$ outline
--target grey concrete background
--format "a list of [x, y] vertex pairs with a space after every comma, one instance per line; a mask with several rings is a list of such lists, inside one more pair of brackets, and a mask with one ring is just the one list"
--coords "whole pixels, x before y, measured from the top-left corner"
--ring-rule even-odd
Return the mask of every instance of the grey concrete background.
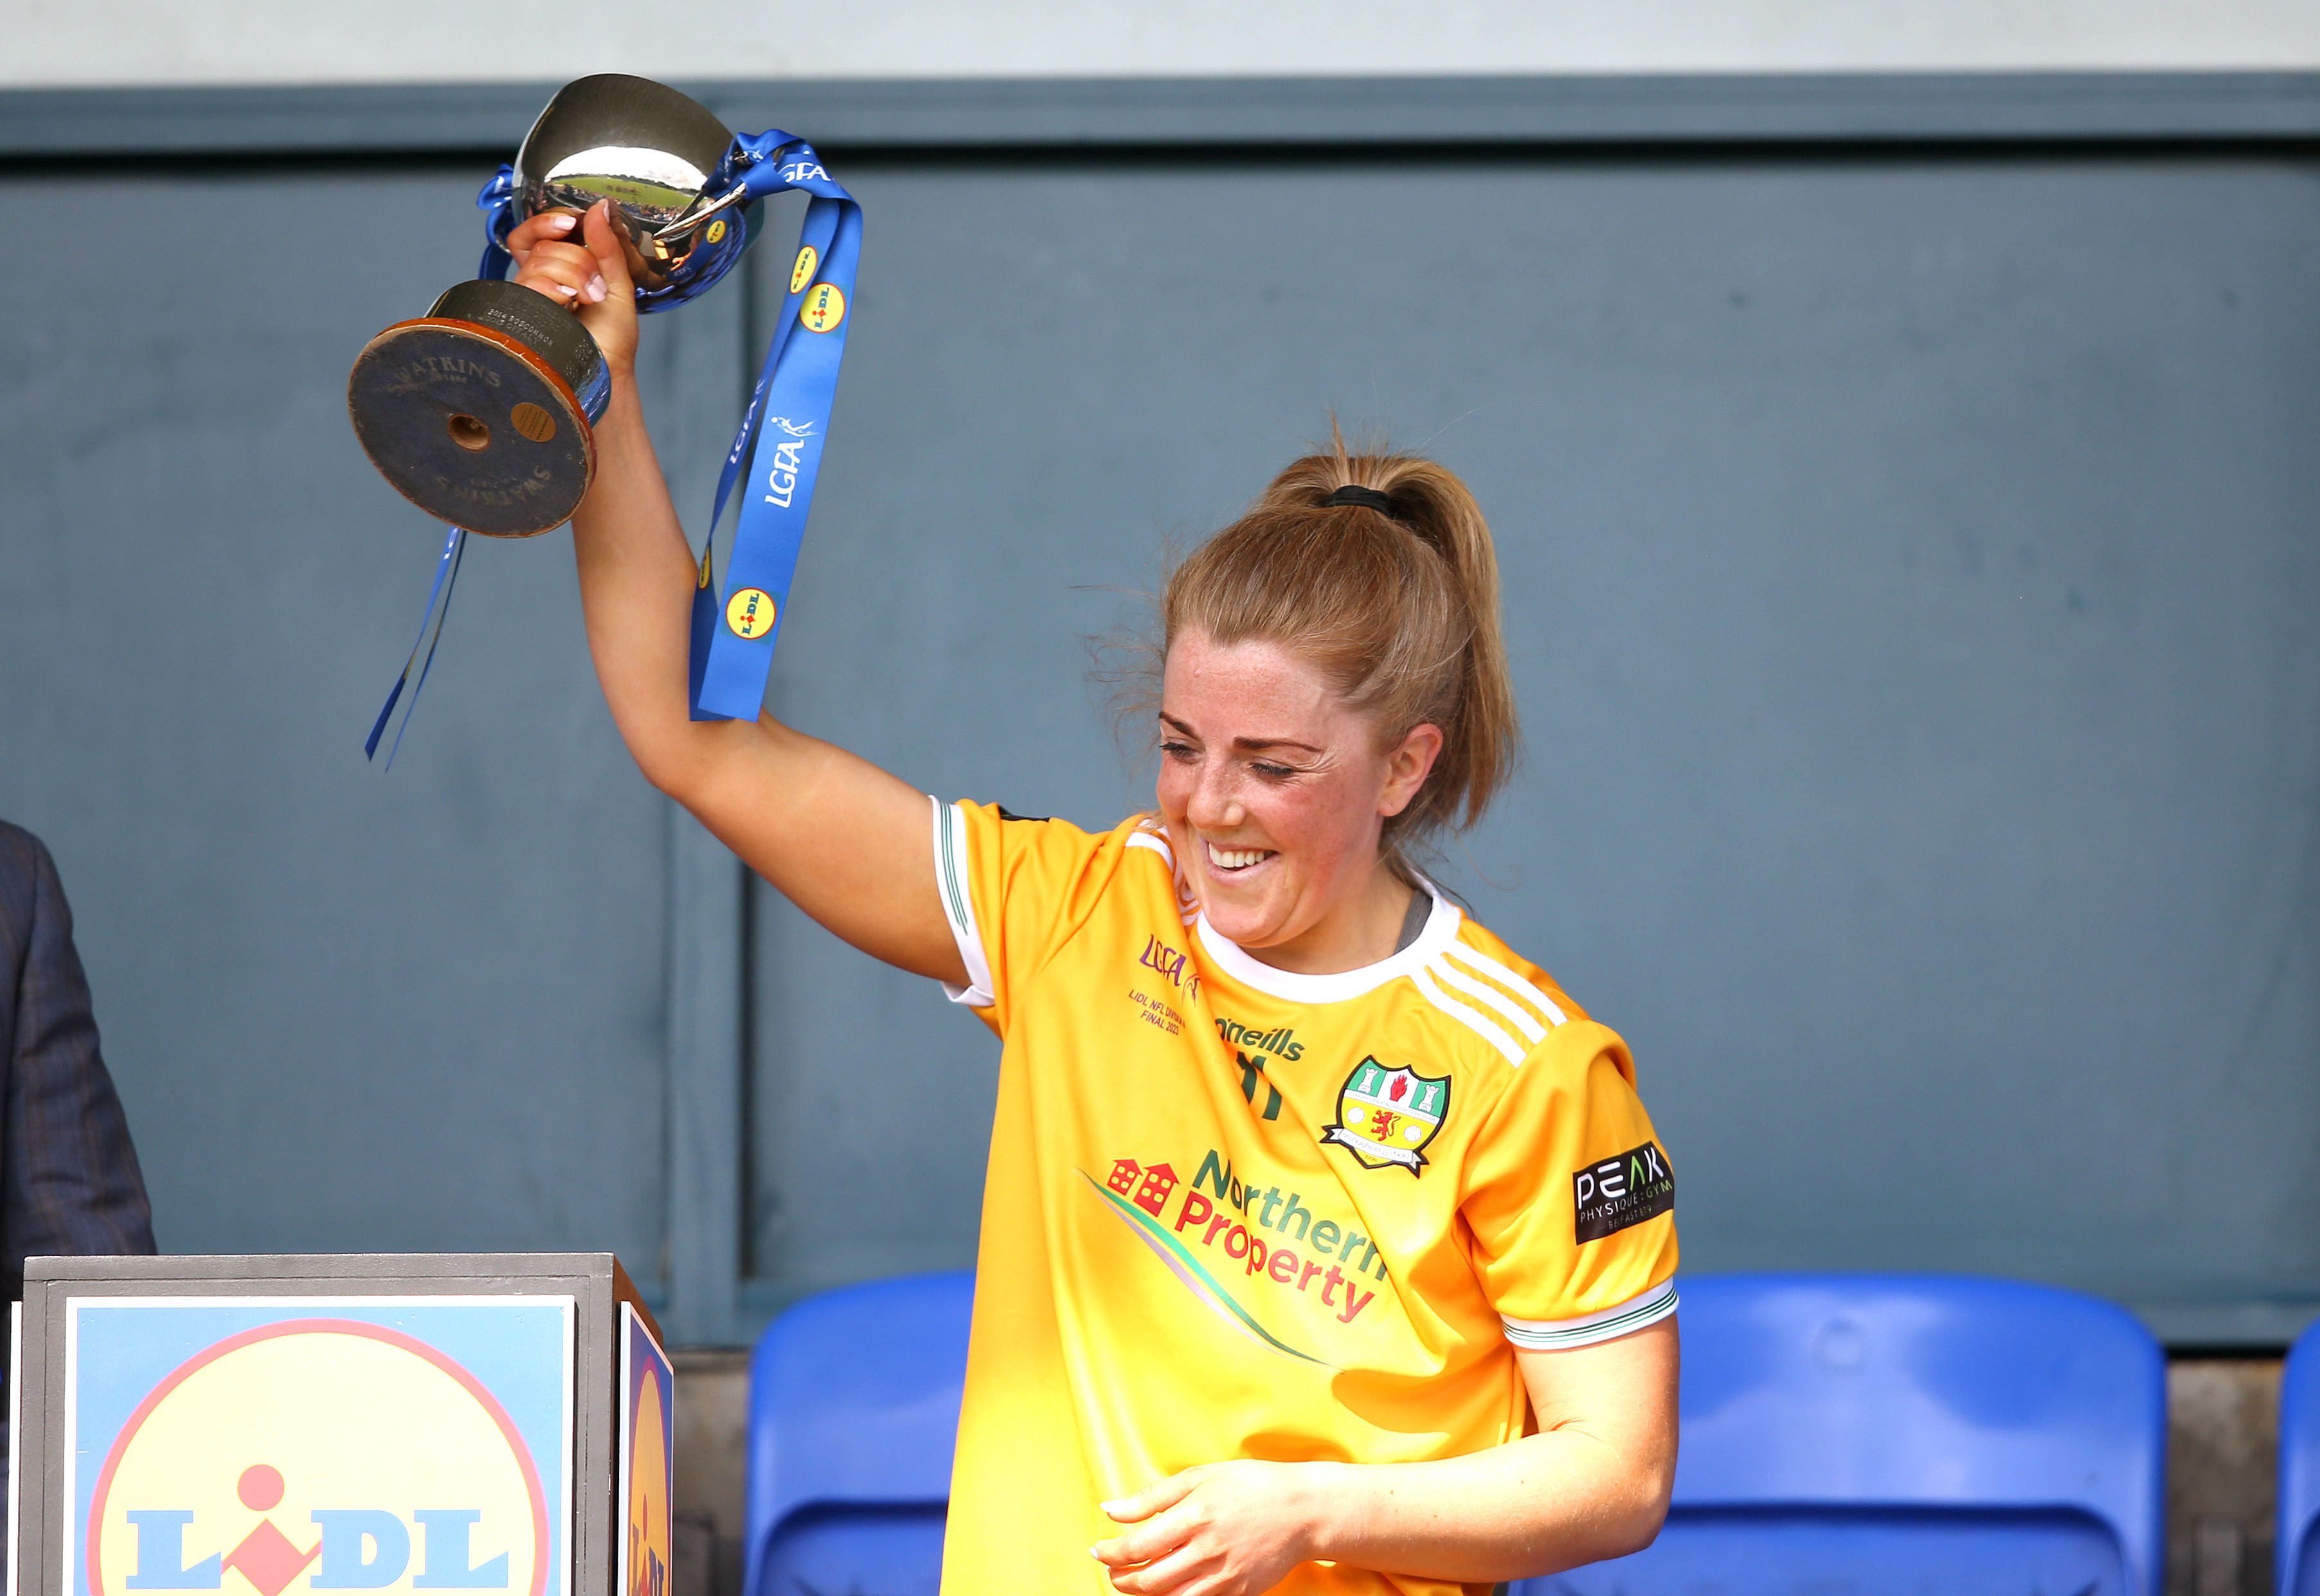
[[2180, 1359], [2170, 1365], [2169, 1385], [2170, 1418], [2168, 1504], [2168, 1596], [2266, 1596], [2272, 1591], [2280, 1363], [2271, 1358]]
[[[2125, 1299], [2180, 1341], [2284, 1340], [2320, 1301], [2313, 894], [2314, 521], [2320, 506], [2320, 188], [2302, 147], [1048, 154], [860, 152], [846, 170], [875, 222], [837, 427], [771, 703], [931, 789], [1108, 824], [1145, 786], [1084, 680], [1086, 636], [1135, 619], [1165, 555], [1224, 520], [1328, 418], [1433, 449], [1472, 480], [1500, 530], [1531, 762], [1491, 824], [1442, 863], [1482, 915], [1629, 1037], [1685, 1184], [1691, 1266], [1967, 1267], [2061, 1281]], [[172, 1249], [613, 1247], [655, 1279], [670, 1237], [716, 1219], [670, 1192], [670, 826], [621, 752], [589, 678], [562, 540], [476, 546], [421, 721], [392, 776], [362, 766], [356, 745], [412, 625], [435, 537], [361, 461], [339, 400], [349, 351], [467, 268], [469, 163], [250, 160], [135, 176], [115, 166], [20, 168], [0, 193], [50, 228], [7, 245], [24, 313], [0, 323], [0, 810], [50, 838], [74, 898], [112, 1056]], [[746, 1183], [727, 1215], [758, 1313], [829, 1283], [968, 1261], [990, 1104], [990, 1038], [927, 987], [850, 955], [761, 892], [750, 904]], [[761, 331], [739, 288], [653, 326], [663, 443], [697, 487]], [[165, 273], [102, 240], [131, 223], [179, 241]], [[706, 387], [664, 356], [686, 340], [729, 345]]]
[[[875, 216], [854, 359], [775, 703], [935, 786], [1102, 821], [1139, 793], [1082, 676], [1083, 636], [1131, 617], [1164, 549], [1225, 519], [1326, 411], [1432, 446], [1476, 482], [1505, 541], [1534, 757], [1505, 813], [1444, 866], [1483, 913], [1636, 1039], [1652, 1102], [1684, 1167], [1693, 1264], [1996, 1267], [2123, 1298], [2184, 1345], [2278, 1344], [2320, 1304], [2313, 1243], [2312, 549], [2320, 491], [2320, 195], [2309, 142], [2167, 143], [1301, 150], [860, 152], [846, 170]], [[14, 298], [0, 348], [0, 809], [57, 845], [169, 1248], [615, 1247], [644, 1277], [706, 1228], [669, 1164], [684, 834], [626, 766], [588, 680], [561, 548], [479, 546], [428, 707], [394, 775], [381, 782], [353, 754], [415, 611], [434, 537], [367, 473], [338, 408], [350, 351], [467, 268], [475, 154], [23, 165], [2, 171]], [[989, 1096], [989, 1043], [924, 989], [851, 959], [760, 893], [749, 903], [748, 1087], [709, 1105], [748, 1155], [725, 1223], [757, 1313], [824, 1283], [965, 1259]], [[2266, 1588], [2274, 1363], [2203, 1356], [2174, 1366], [2170, 1590], [2205, 1596]], [[742, 1365], [699, 1355], [680, 1380], [684, 1584], [735, 1590]], [[760, 340], [739, 297], [687, 311], [693, 348], [656, 366], [663, 449], [692, 480]]]
[[[1967, 1268], [2055, 1280], [2128, 1300], [2190, 1338], [2298, 1319], [2320, 1285], [2313, 1203], [2320, 1033], [2309, 876], [2320, 663], [2310, 624], [2320, 467], [2303, 439], [2320, 412], [2320, 194], [2306, 166], [2262, 158], [1906, 156], [1873, 160], [1796, 157], [855, 165], [877, 240], [773, 706], [931, 789], [1101, 825], [1146, 800], [1148, 761], [1111, 757], [1099, 695], [1082, 685], [1086, 637], [1137, 620], [1168, 548], [1219, 525], [1337, 412], [1348, 426], [1429, 449], [1469, 477], [1498, 530], [1530, 762], [1489, 824], [1440, 863], [1480, 914], [1635, 1043], [1645, 1094], [1685, 1175], [1688, 1265]], [[969, 1258], [994, 1049], [921, 984], [852, 957], [765, 893], [756, 898], [752, 1273], [808, 1287], [865, 1270], [957, 1266]]]

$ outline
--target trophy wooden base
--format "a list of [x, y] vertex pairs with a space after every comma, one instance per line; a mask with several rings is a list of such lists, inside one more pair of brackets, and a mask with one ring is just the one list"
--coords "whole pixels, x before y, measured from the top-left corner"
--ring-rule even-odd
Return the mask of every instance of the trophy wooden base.
[[593, 481], [595, 454], [589, 423], [602, 411], [605, 388], [603, 359], [575, 314], [528, 287], [480, 278], [448, 290], [424, 317], [398, 323], [372, 339], [356, 362], [349, 378], [349, 405], [358, 439], [376, 467], [403, 495], [438, 519], [484, 535], [528, 538], [567, 521]]

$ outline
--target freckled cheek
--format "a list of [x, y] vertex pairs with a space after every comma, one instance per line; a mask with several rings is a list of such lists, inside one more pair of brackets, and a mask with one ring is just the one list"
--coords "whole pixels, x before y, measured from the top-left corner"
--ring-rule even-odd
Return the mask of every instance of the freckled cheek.
[[1296, 838], [1297, 847], [1309, 869], [1317, 878], [1333, 875], [1354, 853], [1365, 830], [1366, 816], [1351, 793], [1333, 788], [1312, 794], [1293, 816], [1282, 816], [1282, 826]]
[[1271, 847], [1300, 865], [1311, 864], [1319, 843], [1323, 843], [1329, 830], [1310, 794], [1272, 788], [1249, 797], [1249, 818]]
[[1192, 786], [1191, 774], [1173, 760], [1163, 764], [1155, 784], [1155, 801], [1164, 817], [1173, 821], [1182, 820], [1189, 805]]

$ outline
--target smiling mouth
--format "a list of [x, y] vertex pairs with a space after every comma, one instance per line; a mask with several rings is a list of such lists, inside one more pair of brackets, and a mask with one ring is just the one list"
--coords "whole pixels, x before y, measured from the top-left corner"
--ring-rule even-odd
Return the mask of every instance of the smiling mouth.
[[1250, 870], [1274, 856], [1275, 850], [1255, 848], [1228, 848], [1204, 839], [1203, 844], [1209, 866], [1219, 875], [1228, 877]]

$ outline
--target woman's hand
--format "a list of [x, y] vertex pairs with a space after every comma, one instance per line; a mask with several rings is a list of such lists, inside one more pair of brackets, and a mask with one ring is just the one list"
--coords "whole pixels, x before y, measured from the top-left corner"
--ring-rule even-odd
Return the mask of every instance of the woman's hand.
[[1667, 1510], [1677, 1448], [1678, 1330], [1673, 1316], [1611, 1341], [1554, 1352], [1516, 1350], [1538, 1428], [1512, 1441], [1460, 1456], [1406, 1464], [1228, 1462], [1188, 1469], [1103, 1510], [1133, 1528], [1092, 1548], [1118, 1591], [1139, 1596], [1262, 1596], [1300, 1563], [1323, 1560], [1384, 1573], [1473, 1583], [1531, 1577], [1637, 1551], [1654, 1539]]
[[637, 314], [625, 249], [608, 199], [591, 208], [582, 218], [569, 212], [546, 212], [528, 219], [510, 231], [505, 245], [517, 268], [512, 280], [575, 311], [606, 359], [615, 379], [631, 376], [637, 340]]
[[1293, 1566], [1310, 1558], [1319, 1496], [1319, 1465], [1243, 1460], [1199, 1466], [1168, 1476], [1129, 1499], [1101, 1504], [1109, 1517], [1134, 1528], [1091, 1549], [1108, 1566], [1114, 1589], [1137, 1596], [1259, 1596], [1281, 1582]]

